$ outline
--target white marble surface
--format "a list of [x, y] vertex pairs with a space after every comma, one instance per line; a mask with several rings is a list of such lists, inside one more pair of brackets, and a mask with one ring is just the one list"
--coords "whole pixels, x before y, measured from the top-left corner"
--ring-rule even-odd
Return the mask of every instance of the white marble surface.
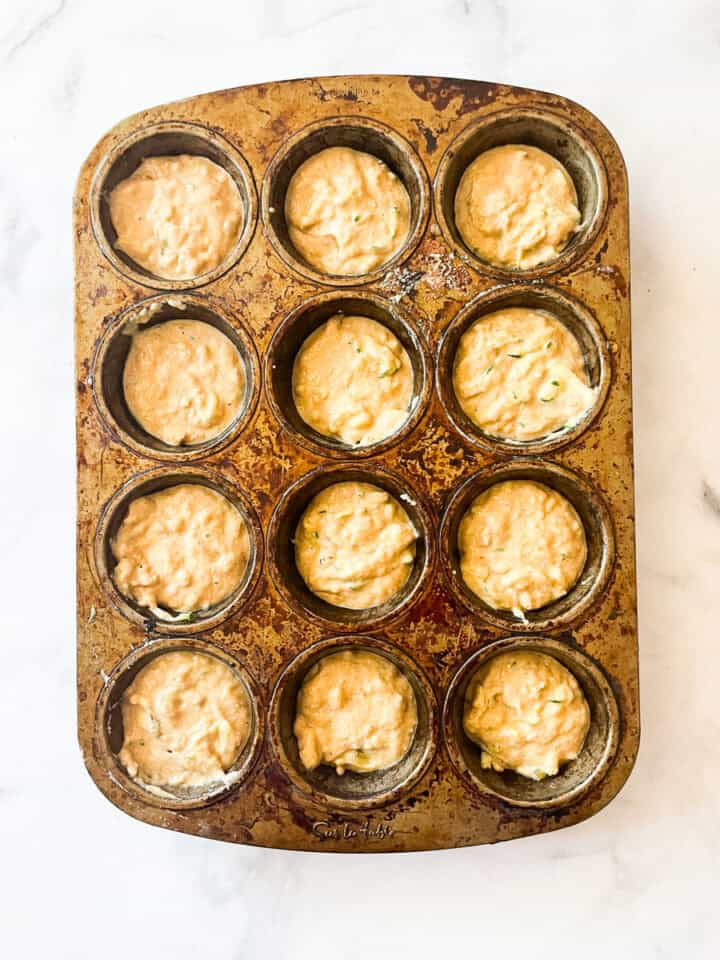
[[[720, 809], [718, 663], [720, 516], [704, 483], [720, 494], [718, 407], [720, 312], [718, 289], [720, 10], [715, 0], [569, 2], [289, 0], [259, 3], [167, 0], [5, 0], [0, 6], [0, 89], [3, 130], [0, 158], [1, 474], [2, 662], [0, 796], [2, 954], [12, 958], [45, 958], [193, 957], [286, 960], [463, 953], [561, 959], [583, 950], [586, 956], [709, 958], [720, 955], [717, 909]], [[74, 733], [73, 439], [71, 193], [81, 161], [103, 130], [141, 107], [219, 88], [285, 77], [354, 72], [432, 73], [501, 81], [553, 90], [582, 102], [607, 122], [625, 152], [631, 179], [634, 338], [643, 740], [636, 770], [622, 794], [599, 816], [567, 831], [490, 848], [377, 858], [279, 853], [202, 841], [143, 826], [115, 810], [99, 794], [83, 770]]]

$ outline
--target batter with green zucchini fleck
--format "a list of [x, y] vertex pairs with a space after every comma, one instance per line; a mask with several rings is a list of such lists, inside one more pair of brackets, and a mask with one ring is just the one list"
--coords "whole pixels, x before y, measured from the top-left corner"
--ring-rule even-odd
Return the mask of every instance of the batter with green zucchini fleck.
[[384, 603], [400, 591], [410, 575], [415, 557], [415, 544], [418, 534], [400, 503], [385, 490], [371, 484], [353, 481], [332, 484], [315, 496], [302, 515], [295, 532], [295, 553], [297, 569], [310, 590], [320, 598], [333, 605], [351, 609], [367, 609]]
[[236, 244], [244, 223], [243, 203], [237, 186], [227, 171], [206, 157], [193, 155], [153, 156], [145, 158], [131, 175], [117, 184], [109, 195], [110, 214], [117, 237], [114, 245], [141, 267], [160, 278], [174, 280], [189, 280], [213, 270], [223, 262]]
[[371, 154], [343, 146], [327, 147], [311, 156], [300, 165], [290, 180], [285, 199], [285, 216], [291, 241], [303, 259], [320, 272], [331, 275], [356, 276], [371, 272], [392, 258], [404, 244], [409, 231], [411, 208], [410, 197], [402, 182], [382, 160]]
[[459, 183], [454, 202], [456, 226], [467, 246], [480, 257], [497, 266], [526, 270], [557, 258], [579, 226], [581, 218], [575, 185], [567, 170], [555, 157], [536, 147], [523, 144], [505, 144], [482, 152], [467, 168]]
[[554, 657], [536, 651], [510, 651], [495, 657], [471, 680], [466, 693], [463, 724], [468, 737], [482, 748], [481, 763], [484, 768], [498, 771], [512, 770], [527, 778], [537, 780], [556, 775], [563, 764], [577, 757], [582, 750], [590, 725], [590, 711], [584, 694], [574, 675]]
[[163, 788], [196, 787], [227, 779], [227, 772], [234, 763], [247, 742], [251, 726], [251, 707], [245, 688], [230, 668], [214, 657], [186, 650], [178, 650], [158, 655], [140, 670], [123, 694], [121, 703], [124, 739], [119, 758], [129, 775], [144, 784]]
[[417, 724], [417, 705], [411, 685], [402, 672], [386, 657], [364, 650], [345, 650], [324, 657], [310, 669], [299, 690], [294, 726], [301, 762], [310, 771], [321, 764], [333, 765], [339, 775], [348, 770], [366, 773], [390, 767], [402, 759], [410, 748]]
[[170, 614], [189, 614], [207, 609], [227, 598], [241, 583], [249, 561], [250, 543], [247, 526], [238, 509], [222, 494], [200, 483], [183, 483], [133, 499], [110, 546], [116, 562], [112, 575], [119, 592], [162, 619], [173, 619]]
[[581, 575], [587, 558], [587, 545], [584, 527], [573, 505], [555, 489], [530, 480], [517, 479], [495, 483], [474, 499], [459, 524], [457, 538], [462, 578], [471, 591], [493, 608], [510, 610], [522, 619], [525, 610], [536, 610], [567, 594]]
[[531, 441], [573, 426], [582, 419], [595, 402], [596, 392], [590, 385], [581, 348], [576, 338], [563, 323], [543, 310], [512, 307], [500, 310], [479, 318], [460, 338], [454, 362], [453, 387], [460, 406], [472, 422], [489, 435], [514, 441]]
[[320, 434], [357, 446], [365, 446], [382, 440], [396, 432], [408, 417], [413, 391], [413, 369], [408, 354], [394, 334], [382, 324], [367, 317], [336, 314], [324, 323], [305, 340], [294, 362], [292, 383], [295, 406], [302, 419]]

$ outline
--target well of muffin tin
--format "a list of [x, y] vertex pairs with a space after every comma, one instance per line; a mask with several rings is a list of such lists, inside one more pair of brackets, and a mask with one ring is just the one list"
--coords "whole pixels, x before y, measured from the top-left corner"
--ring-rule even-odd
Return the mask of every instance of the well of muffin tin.
[[[416, 425], [426, 409], [431, 389], [431, 363], [427, 347], [419, 332], [417, 324], [408, 311], [396, 304], [369, 292], [337, 293], [332, 292], [315, 296], [296, 307], [277, 328], [270, 343], [265, 360], [265, 383], [269, 404], [280, 424], [301, 444], [319, 454], [336, 458], [365, 457], [383, 452], [404, 439]], [[317, 432], [300, 417], [293, 399], [293, 366], [296, 357], [307, 337], [338, 312], [347, 316], [363, 316], [379, 322], [395, 335], [408, 354], [413, 369], [413, 390], [406, 422], [390, 437], [365, 446], [351, 445]]]
[[[239, 320], [220, 305], [192, 295], [157, 295], [141, 301], [123, 311], [107, 329], [99, 343], [93, 364], [93, 390], [98, 411], [108, 427], [126, 446], [139, 455], [166, 461], [185, 462], [207, 456], [233, 441], [249, 422], [258, 398], [260, 386], [259, 362], [253, 340]], [[135, 333], [174, 319], [201, 321], [216, 328], [232, 342], [240, 355], [245, 377], [245, 389], [241, 404], [233, 421], [216, 436], [200, 443], [172, 446], [151, 435], [135, 420], [126, 402], [123, 385], [124, 367]]]
[[[480, 649], [463, 663], [454, 676], [447, 693], [443, 713], [443, 733], [452, 762], [473, 787], [483, 793], [493, 795], [514, 806], [544, 808], [556, 808], [566, 806], [588, 791], [602, 779], [614, 759], [620, 737], [618, 705], [609, 680], [595, 661], [570, 643], [550, 638], [516, 637], [495, 641]], [[496, 655], [513, 651], [544, 653], [556, 659], [574, 675], [585, 695], [590, 711], [590, 725], [584, 746], [577, 758], [564, 765], [556, 775], [535, 781], [508, 770], [501, 772], [483, 768], [481, 762], [481, 748], [466, 735], [463, 725], [464, 706], [469, 687]]]
[[[305, 649], [285, 667], [274, 688], [269, 709], [269, 729], [272, 746], [282, 768], [294, 785], [303, 792], [335, 808], [367, 809], [388, 803], [410, 789], [426, 771], [436, 749], [438, 720], [434, 693], [427, 679], [410, 657], [398, 648], [375, 637], [357, 635], [350, 637], [338, 637], [322, 640]], [[361, 773], [347, 770], [340, 776], [332, 766], [322, 764], [313, 770], [305, 770], [300, 760], [297, 742], [293, 732], [298, 693], [310, 669], [324, 656], [349, 650], [371, 652], [387, 658], [405, 675], [415, 695], [418, 717], [416, 730], [410, 749], [403, 758], [391, 767], [368, 773]]]
[[[469, 610], [494, 626], [507, 630], [540, 632], [568, 625], [584, 614], [602, 593], [610, 577], [614, 560], [614, 531], [609, 509], [599, 491], [580, 475], [555, 463], [520, 459], [498, 464], [478, 472], [467, 479], [452, 493], [441, 522], [440, 533], [440, 549], [448, 582], [455, 597]], [[584, 528], [587, 545], [586, 563], [578, 579], [566, 595], [541, 608], [524, 612], [524, 618], [519, 618], [510, 610], [496, 609], [487, 604], [468, 587], [462, 577], [457, 539], [460, 522], [476, 497], [493, 485], [510, 480], [527, 480], [542, 484], [557, 491], [569, 501], [577, 512]]]
[[[605, 217], [608, 196], [607, 177], [601, 157], [594, 145], [584, 132], [560, 115], [546, 110], [530, 108], [514, 108], [489, 114], [464, 129], [450, 145], [439, 163], [434, 185], [436, 214], [440, 228], [451, 247], [471, 265], [505, 276], [534, 278], [565, 269], [584, 254], [597, 236]], [[464, 171], [481, 153], [502, 145], [526, 145], [538, 148], [551, 155], [563, 165], [575, 185], [581, 218], [578, 228], [556, 258], [527, 270], [513, 269], [489, 263], [468, 247], [457, 229], [454, 208], [456, 192]]]
[[[611, 364], [605, 335], [592, 313], [577, 299], [550, 286], [531, 284], [514, 284], [494, 288], [477, 296], [461, 309], [446, 328], [440, 340], [436, 370], [436, 387], [443, 409], [455, 428], [467, 442], [485, 449], [513, 454], [543, 454], [576, 440], [596, 419], [604, 405], [611, 382]], [[526, 308], [543, 312], [564, 325], [574, 336], [581, 348], [589, 384], [596, 390], [594, 403], [574, 425], [533, 440], [513, 440], [488, 434], [475, 424], [462, 409], [454, 390], [453, 375], [456, 353], [462, 336], [481, 318], [508, 308]]]
[[[268, 530], [268, 565], [274, 584], [290, 607], [297, 613], [321, 624], [345, 631], [374, 628], [391, 620], [408, 610], [418, 599], [432, 571], [434, 560], [434, 528], [431, 513], [420, 496], [405, 479], [386, 469], [376, 466], [364, 468], [350, 463], [330, 468], [319, 467], [300, 478], [286, 490], [275, 509]], [[350, 481], [368, 483], [387, 491], [405, 510], [418, 535], [415, 545], [415, 560], [409, 577], [398, 593], [380, 605], [365, 609], [353, 610], [330, 604], [313, 593], [304, 582], [296, 566], [294, 542], [296, 528], [307, 506], [318, 493], [335, 484]]]
[[[115, 269], [128, 278], [143, 285], [166, 290], [183, 290], [207, 284], [225, 273], [244, 253], [253, 235], [257, 216], [257, 196], [250, 167], [236, 147], [215, 131], [195, 123], [170, 121], [139, 129], [110, 149], [99, 165], [90, 188], [89, 200], [92, 229], [101, 251]], [[243, 209], [243, 224], [235, 244], [224, 261], [212, 270], [194, 278], [168, 279], [154, 275], [116, 247], [117, 235], [110, 216], [109, 197], [115, 186], [134, 172], [142, 161], [151, 156], [191, 155], [205, 157], [224, 169], [230, 176], [238, 189]]]
[[[428, 177], [421, 160], [407, 141], [390, 127], [364, 117], [333, 117], [309, 124], [288, 139], [273, 157], [264, 177], [261, 196], [261, 217], [272, 246], [285, 263], [304, 277], [320, 284], [340, 286], [350, 286], [377, 280], [388, 270], [408, 257], [420, 241], [427, 225], [430, 211], [430, 190]], [[409, 231], [405, 242], [393, 257], [370, 273], [350, 276], [325, 274], [318, 271], [303, 259], [290, 240], [285, 215], [285, 197], [290, 180], [303, 162], [315, 154], [329, 147], [347, 147], [373, 155], [383, 161], [403, 184], [409, 195], [411, 207]]]
[[[243, 493], [218, 474], [199, 468], [163, 468], [157, 467], [134, 476], [116, 491], [104, 507], [99, 520], [94, 541], [94, 560], [100, 583], [117, 609], [130, 621], [158, 634], [173, 635], [188, 635], [210, 629], [236, 613], [248, 600], [260, 575], [263, 559], [263, 541], [261, 527], [255, 511]], [[198, 484], [216, 491], [226, 497], [240, 513], [246, 525], [249, 541], [249, 557], [245, 573], [239, 585], [228, 597], [212, 607], [175, 619], [162, 619], [120, 592], [114, 582], [112, 574], [116, 564], [111, 545], [132, 501], [140, 497], [171, 488], [181, 484]], [[176, 611], [167, 611], [172, 618]]]
[[[239, 787], [251, 771], [262, 747], [264, 732], [264, 718], [259, 703], [256, 684], [246, 668], [231, 654], [213, 644], [194, 638], [152, 640], [135, 648], [115, 666], [100, 694], [97, 705], [96, 720], [96, 740], [114, 779], [129, 793], [151, 805], [176, 809], [196, 808], [217, 801]], [[229, 668], [245, 689], [251, 709], [251, 722], [247, 742], [227, 773], [227, 779], [192, 788], [157, 787], [132, 778], [120, 762], [119, 755], [124, 739], [123, 722], [121, 704], [124, 693], [142, 668], [155, 658], [171, 652], [191, 652], [213, 657]]]

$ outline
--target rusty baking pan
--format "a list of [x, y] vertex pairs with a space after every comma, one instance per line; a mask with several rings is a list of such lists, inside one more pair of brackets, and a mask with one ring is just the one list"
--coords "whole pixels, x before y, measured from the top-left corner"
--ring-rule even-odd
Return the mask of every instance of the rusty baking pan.
[[[122, 121], [96, 144], [80, 172], [74, 203], [78, 499], [77, 676], [79, 738], [87, 769], [99, 789], [120, 809], [145, 822], [199, 836], [270, 847], [338, 852], [423, 850], [487, 843], [559, 829], [591, 817], [616, 795], [632, 770], [639, 738], [634, 536], [627, 180], [622, 155], [605, 126], [586, 109], [560, 96], [493, 83], [429, 77], [364, 76], [297, 80], [231, 89], [153, 108]], [[588, 417], [568, 430], [527, 444], [499, 441], [474, 428], [456, 402], [451, 386], [453, 356], [460, 336], [478, 318], [503, 306], [531, 306], [551, 311], [577, 336], [596, 399]], [[243, 685], [251, 704], [250, 735], [225, 784], [175, 795], [145, 790], [120, 764], [122, 694], [140, 669], [163, 651], [186, 649], [210, 653], [231, 669]], [[239, 509], [249, 530], [250, 558], [245, 577], [229, 598], [188, 621], [159, 620], [121, 595], [114, 584], [111, 541], [134, 498], [187, 481], [219, 490]], [[483, 604], [458, 578], [458, 523], [466, 506], [493, 481], [537, 479], [570, 499], [585, 527], [588, 547], [585, 569], [569, 595], [521, 619]], [[244, 225], [224, 263], [194, 281], [155, 278], [117, 249], [108, 193], [148, 156], [186, 153], [207, 157], [228, 171], [241, 199]], [[378, 320], [395, 332], [411, 358], [413, 382], [412, 414], [397, 435], [362, 449], [327, 440], [310, 429], [295, 412], [290, 384], [293, 359], [303, 339], [334, 312], [350, 310]], [[462, 702], [474, 673], [499, 651], [519, 649], [548, 652], [574, 672], [590, 706], [591, 722], [584, 750], [556, 776], [537, 781], [486, 769], [462, 725]], [[410, 202], [407, 241], [384, 266], [360, 277], [326, 276], [308, 265], [294, 249], [284, 217], [284, 192], [301, 162], [327, 146], [353, 146], [381, 158], [404, 183]], [[402, 499], [419, 536], [412, 574], [393, 601], [364, 612], [333, 607], [310, 594], [295, 569], [291, 542], [295, 523], [312, 496], [336, 480], [368, 480]], [[232, 339], [245, 363], [245, 393], [238, 416], [218, 438], [191, 446], [172, 447], [155, 440], [134, 421], [123, 399], [122, 373], [135, 323], [177, 316], [209, 322]], [[410, 682], [418, 705], [418, 724], [411, 749], [399, 765], [371, 774], [303, 769], [292, 729], [297, 692], [309, 669], [329, 650], [373, 650], [389, 658]], [[533, 144], [559, 159], [573, 178], [581, 217], [579, 228], [557, 259], [523, 272], [494, 268], [467, 248], [455, 224], [453, 199], [464, 170], [482, 151], [508, 143]]]

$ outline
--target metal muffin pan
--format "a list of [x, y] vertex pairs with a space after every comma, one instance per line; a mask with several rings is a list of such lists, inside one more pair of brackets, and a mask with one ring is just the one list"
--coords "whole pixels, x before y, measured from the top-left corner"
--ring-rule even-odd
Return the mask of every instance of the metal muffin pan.
[[[264, 84], [206, 95], [146, 111], [119, 124], [96, 145], [81, 170], [75, 201], [78, 488], [78, 729], [86, 766], [101, 791], [120, 808], [146, 822], [212, 838], [283, 848], [348, 852], [418, 850], [484, 843], [552, 830], [586, 819], [614, 798], [632, 769], [639, 741], [634, 546], [627, 185], [622, 155], [601, 122], [575, 103], [549, 94], [481, 82], [425, 77], [338, 77]], [[123, 733], [119, 705], [123, 690], [147, 659], [170, 649], [196, 649], [226, 661], [246, 686], [253, 708], [252, 734], [228, 781], [186, 795], [149, 791], [129, 778], [116, 759]], [[458, 339], [474, 320], [504, 306], [529, 306], [551, 312], [577, 335], [598, 401], [575, 428], [528, 444], [485, 436], [464, 417], [451, 392], [452, 366]], [[181, 622], [160, 621], [119, 594], [112, 581], [112, 538], [132, 498], [182, 482], [202, 483], [225, 494], [241, 510], [250, 534], [251, 558], [245, 580], [226, 602]], [[486, 607], [464, 587], [457, 571], [456, 529], [464, 509], [488, 484], [513, 477], [529, 477], [561, 490], [576, 507], [589, 537], [587, 566], [568, 596], [521, 619]], [[217, 271], [183, 284], [155, 279], [116, 251], [107, 209], [108, 191], [150, 154], [198, 152], [225, 166], [244, 199], [245, 224], [234, 250]], [[284, 219], [284, 192], [295, 168], [315, 151], [342, 143], [378, 155], [401, 177], [412, 199], [411, 229], [406, 244], [388, 264], [364, 277], [321, 276], [301, 260], [289, 240]], [[517, 647], [547, 651], [569, 667], [587, 694], [593, 720], [583, 753], [556, 777], [536, 783], [510, 773], [481, 770], [479, 750], [461, 730], [465, 692], [494, 653]], [[303, 339], [335, 312], [366, 314], [390, 327], [409, 353], [414, 373], [413, 403], [406, 422], [393, 437], [363, 449], [330, 441], [304, 425], [292, 403], [291, 365]], [[452, 221], [454, 193], [463, 170], [483, 149], [509, 142], [533, 143], [560, 158], [575, 181], [582, 212], [582, 226], [556, 261], [522, 273], [495, 269], [465, 249]], [[302, 769], [292, 731], [296, 690], [317, 658], [346, 647], [372, 650], [394, 662], [408, 676], [418, 703], [418, 728], [409, 755], [392, 768], [371, 775]], [[205, 444], [173, 449], [151, 438], [134, 422], [122, 396], [122, 370], [133, 330], [174, 316], [209, 321], [234, 341], [245, 365], [247, 386], [242, 411], [221, 436]], [[292, 534], [304, 506], [321, 488], [348, 478], [375, 483], [399, 497], [419, 533], [414, 569], [401, 594], [377, 609], [353, 612], [330, 606], [308, 592], [295, 567]]]

